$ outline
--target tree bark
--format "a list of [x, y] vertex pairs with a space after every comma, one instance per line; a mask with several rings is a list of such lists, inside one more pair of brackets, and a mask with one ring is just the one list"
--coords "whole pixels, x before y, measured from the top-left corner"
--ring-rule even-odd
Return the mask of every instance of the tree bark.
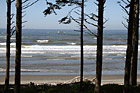
[[96, 66], [96, 82], [95, 86], [94, 93], [100, 93], [101, 80], [102, 74], [102, 56], [103, 42], [103, 16], [104, 6], [105, 0], [98, 0], [99, 4], [98, 5], [99, 10], [98, 8], [98, 27], [97, 42], [97, 51]]
[[83, 83], [83, 73], [84, 59], [84, 53], [83, 49], [84, 51], [83, 46], [83, 31], [84, 17], [84, 0], [82, 0], [81, 14], [81, 68], [80, 72], [81, 70], [80, 79], [80, 91], [82, 91]]
[[20, 76], [21, 62], [21, 43], [22, 29], [22, 0], [16, 0], [16, 5], [17, 9], [16, 16], [16, 52], [15, 67], [15, 93], [20, 93]]
[[139, 0], [134, 0], [134, 18], [133, 29], [133, 33], [132, 38], [133, 36], [132, 40], [132, 44], [133, 46], [132, 50], [133, 48], [132, 53], [131, 61], [130, 76], [130, 85], [133, 85], [131, 86], [136, 85], [137, 85], [137, 65], [138, 51], [138, 46], [139, 32]]
[[8, 93], [9, 81], [9, 77], [10, 63], [10, 43], [11, 29], [11, 0], [7, 0], [7, 34], [6, 47], [6, 72], [5, 83], [4, 92], [7, 93]]
[[124, 83], [124, 93], [128, 93], [129, 91], [129, 87], [130, 81], [129, 83], [130, 75], [130, 66], [131, 62], [132, 50], [132, 41], [133, 27], [133, 21], [134, 23], [133, 19], [133, 15], [134, 11], [133, 13], [134, 7], [134, 0], [131, 0], [130, 5], [129, 17], [128, 28], [128, 33], [127, 46], [126, 57], [125, 68]]

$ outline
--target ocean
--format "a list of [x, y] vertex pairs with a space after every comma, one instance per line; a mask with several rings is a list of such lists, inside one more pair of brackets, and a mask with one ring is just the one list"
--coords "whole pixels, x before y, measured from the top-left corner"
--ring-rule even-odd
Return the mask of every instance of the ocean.
[[[80, 73], [80, 34], [78, 31], [70, 30], [63, 30], [41, 29], [24, 29], [22, 33], [22, 48], [21, 69], [22, 75], [79, 75]], [[103, 44], [104, 42], [103, 51], [103, 74], [106, 75], [111, 75], [124, 74], [124, 69], [125, 65], [127, 37], [127, 31], [123, 30], [105, 30], [104, 33], [104, 39]], [[85, 32], [84, 35], [84, 75], [95, 75], [96, 71], [96, 42], [97, 40], [95, 36], [89, 35], [89, 34]], [[6, 29], [0, 29], [0, 75], [5, 75], [6, 57]], [[11, 38], [11, 57], [10, 74], [14, 76], [15, 58], [15, 36], [14, 34]], [[138, 68], [138, 74], [140, 74], [140, 47], [139, 45]]]

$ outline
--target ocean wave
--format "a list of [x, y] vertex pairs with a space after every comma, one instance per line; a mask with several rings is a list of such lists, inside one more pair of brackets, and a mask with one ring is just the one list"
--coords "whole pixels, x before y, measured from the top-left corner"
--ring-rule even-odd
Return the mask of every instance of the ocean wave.
[[23, 54], [45, 54], [45, 52], [35, 51], [22, 51]]
[[76, 43], [69, 43], [69, 42], [66, 44], [72, 45], [76, 45]]
[[[21, 72], [40, 72], [42, 70], [38, 69], [21, 69]], [[5, 72], [6, 70], [7, 69], [0, 68], [0, 72]], [[13, 68], [9, 70], [11, 71], [9, 72], [15, 72], [15, 69]]]
[[97, 40], [97, 37], [94, 37], [96, 38], [94, 38], [92, 39]]
[[34, 56], [30, 55], [21, 55], [21, 57], [23, 57], [30, 58]]
[[[80, 53], [80, 46], [76, 45], [75, 46], [71, 45], [67, 46], [52, 46], [36, 45], [29, 45], [31, 46], [27, 45], [24, 45], [24, 47], [22, 47], [22, 53], [25, 54], [23, 53], [28, 54], [33, 54], [31, 53], [35, 54], [35, 53], [39, 54], [37, 53], [41, 54], [53, 52], [60, 54], [64, 54], [68, 53], [68, 54], [70, 53], [71, 54], [75, 53], [74, 54]], [[127, 47], [125, 46], [103, 46], [104, 51], [102, 52], [107, 53], [125, 53]], [[84, 46], [84, 53], [86, 54], [95, 53], [96, 51], [96, 47], [98, 46]], [[5, 53], [6, 49], [7, 48], [1, 48], [0, 53]], [[11, 48], [11, 53], [15, 53], [15, 48]], [[140, 50], [140, 47], [139, 48]]]
[[[21, 72], [73, 72], [73, 70], [65, 69], [21, 69]], [[6, 70], [7, 69], [0, 68], [0, 72], [5, 72]], [[9, 70], [11, 71], [9, 72], [15, 72], [15, 69], [13, 68]]]
[[66, 33], [63, 31], [57, 31], [57, 33]]
[[[74, 45], [62, 46], [52, 46], [36, 45], [24, 45], [24, 47], [22, 47], [22, 57], [32, 57], [37, 54], [38, 55], [39, 53], [41, 57], [43, 54], [50, 55], [52, 56], [53, 55], [57, 57], [60, 55], [74, 56], [78, 54], [79, 56], [80, 54], [80, 46], [76, 45], [72, 46]], [[119, 46], [115, 45], [112, 45], [114, 46], [108, 45], [110, 46], [103, 46], [103, 54], [105, 54], [109, 56], [113, 54], [116, 54], [116, 56], [120, 56], [120, 55], [124, 56], [126, 54], [126, 50], [127, 46], [123, 45], [125, 46], [120, 45], [122, 46], [118, 45]], [[84, 55], [89, 55], [87, 56], [94, 55], [92, 56], [96, 55], [96, 50], [97, 46], [84, 46]], [[1, 56], [6, 53], [6, 48], [1, 48], [0, 51]], [[15, 54], [15, 48], [11, 48], [11, 55]], [[139, 48], [140, 50], [140, 45]]]
[[115, 54], [119, 53], [120, 54], [125, 54], [127, 52], [123, 51], [125, 52], [115, 51], [113, 52], [102, 52], [105, 54], [114, 54], [115, 52]]
[[21, 72], [40, 72], [40, 70], [38, 69], [21, 69]]
[[2, 35], [4, 36], [0, 36], [0, 38], [5, 39], [6, 39], [6, 36]]
[[15, 37], [11, 37], [11, 39], [15, 40], [16, 38]]
[[50, 41], [48, 40], [37, 40], [38, 43], [48, 43]]
[[[6, 42], [2, 43], [0, 43], [0, 45], [5, 46], [6, 46]], [[15, 46], [16, 44], [17, 43], [12, 43], [9, 45]]]

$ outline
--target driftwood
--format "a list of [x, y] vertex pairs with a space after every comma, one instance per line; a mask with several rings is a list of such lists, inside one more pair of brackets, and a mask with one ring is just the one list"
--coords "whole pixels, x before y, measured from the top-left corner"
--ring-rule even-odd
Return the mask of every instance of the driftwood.
[[[80, 76], [76, 76], [78, 77], [75, 77], [72, 79], [65, 82], [63, 83], [66, 84], [78, 82], [80, 82]], [[91, 81], [91, 83], [95, 83], [95, 79], [97, 78], [90, 79], [83, 77], [83, 81]]]

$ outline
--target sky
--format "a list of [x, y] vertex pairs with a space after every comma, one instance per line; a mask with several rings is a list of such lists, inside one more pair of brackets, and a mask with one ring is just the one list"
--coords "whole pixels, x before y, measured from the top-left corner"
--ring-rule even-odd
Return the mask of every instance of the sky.
[[[70, 24], [64, 25], [66, 24], [59, 24], [58, 20], [59, 20], [63, 17], [67, 15], [68, 11], [71, 11], [69, 10], [73, 8], [71, 7], [63, 7], [63, 9], [55, 11], [57, 12], [57, 15], [53, 14], [49, 15], [45, 17], [43, 13], [43, 11], [47, 8], [46, 1], [46, 0], [41, 0], [35, 4], [27, 9], [26, 10], [26, 14], [27, 14], [23, 19], [23, 21], [29, 21], [26, 23], [22, 25], [24, 25], [24, 29], [77, 29], [79, 28], [77, 24], [78, 23], [73, 22]], [[125, 21], [123, 17], [125, 14], [121, 8], [117, 3], [118, 0], [107, 0], [105, 6], [104, 17], [109, 20], [108, 21], [104, 26], [105, 26], [105, 29], [110, 30], [121, 30], [125, 29], [123, 25], [122, 26], [122, 21], [126, 22]], [[6, 0], [0, 0], [0, 28], [6, 28]], [[85, 13], [89, 14], [92, 13], [96, 13], [97, 15], [97, 9], [98, 7], [93, 3], [97, 0], [88, 0], [85, 4]], [[12, 6], [12, 13], [17, 13], [14, 11], [16, 11], [15, 7], [15, 3], [13, 3]], [[89, 26], [90, 29], [96, 29], [95, 27]], [[31, 2], [36, 1], [34, 0], [30, 0]], [[47, 0], [49, 1], [55, 1], [53, 0]]]

